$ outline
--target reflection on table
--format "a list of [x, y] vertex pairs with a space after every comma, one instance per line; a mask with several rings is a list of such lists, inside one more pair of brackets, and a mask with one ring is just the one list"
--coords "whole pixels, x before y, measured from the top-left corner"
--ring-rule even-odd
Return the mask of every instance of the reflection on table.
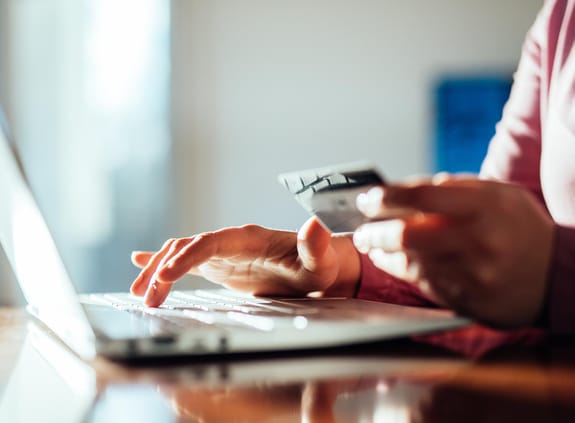
[[0, 342], [2, 362], [0, 369], [0, 421], [94, 422], [280, 422], [484, 422], [520, 420], [524, 422], [567, 421], [575, 419], [575, 346], [568, 343], [539, 345], [528, 349], [510, 347], [495, 351], [479, 359], [469, 359], [414, 342], [402, 341], [322, 352], [229, 357], [224, 360], [175, 360], [125, 365], [98, 359], [91, 363], [82, 362], [43, 329], [20, 315], [11, 320], [0, 316]]

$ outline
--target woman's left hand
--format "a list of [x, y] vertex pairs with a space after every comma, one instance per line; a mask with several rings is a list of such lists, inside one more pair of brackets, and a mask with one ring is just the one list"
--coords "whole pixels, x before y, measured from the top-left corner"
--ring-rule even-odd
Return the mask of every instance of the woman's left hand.
[[358, 197], [358, 206], [366, 216], [376, 219], [394, 208], [414, 210], [398, 219], [377, 221], [363, 225], [354, 233], [354, 243], [360, 252], [367, 253], [376, 266], [400, 278], [415, 283], [434, 300], [463, 314], [488, 324], [503, 327], [514, 327], [532, 324], [539, 317], [544, 304], [548, 271], [554, 235], [554, 223], [544, 208], [531, 193], [515, 185], [469, 178], [442, 176], [423, 182], [374, 188], [369, 192]]

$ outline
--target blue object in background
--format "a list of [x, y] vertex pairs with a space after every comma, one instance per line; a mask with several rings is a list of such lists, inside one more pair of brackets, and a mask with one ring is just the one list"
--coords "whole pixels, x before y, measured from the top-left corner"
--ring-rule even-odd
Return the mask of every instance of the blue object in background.
[[460, 172], [478, 173], [490, 140], [495, 132], [495, 125], [500, 120], [503, 107], [510, 93], [512, 78], [508, 77], [470, 77], [448, 78], [443, 79], [436, 85], [435, 94], [435, 121], [436, 125], [435, 142], [435, 171]]

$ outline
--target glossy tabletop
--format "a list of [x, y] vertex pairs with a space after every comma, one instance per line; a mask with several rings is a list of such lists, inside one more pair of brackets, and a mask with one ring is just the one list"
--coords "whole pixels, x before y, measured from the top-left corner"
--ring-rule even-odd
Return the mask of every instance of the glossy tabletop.
[[0, 309], [0, 422], [7, 422], [251, 422], [509, 422], [575, 421], [575, 343], [568, 340], [546, 342], [528, 347], [518, 345], [500, 348], [473, 360], [414, 340], [387, 342], [335, 350], [256, 356], [236, 356], [218, 360], [178, 359], [126, 365], [98, 359], [88, 363], [80, 360], [42, 327], [35, 323], [21, 309]]

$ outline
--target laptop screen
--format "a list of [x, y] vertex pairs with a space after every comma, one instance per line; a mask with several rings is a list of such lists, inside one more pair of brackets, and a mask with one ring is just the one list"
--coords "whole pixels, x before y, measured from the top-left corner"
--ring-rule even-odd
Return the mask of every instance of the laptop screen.
[[[2, 204], [0, 208], [0, 241], [28, 303], [45, 322], [55, 324], [51, 327], [68, 327], [70, 331], [90, 334], [91, 330], [84, 313], [76, 298], [75, 291], [56, 248], [49, 230], [26, 181], [16, 150], [9, 141], [6, 132], [3, 128], [0, 132], [0, 200]], [[67, 325], [57, 324], [65, 320]]]

